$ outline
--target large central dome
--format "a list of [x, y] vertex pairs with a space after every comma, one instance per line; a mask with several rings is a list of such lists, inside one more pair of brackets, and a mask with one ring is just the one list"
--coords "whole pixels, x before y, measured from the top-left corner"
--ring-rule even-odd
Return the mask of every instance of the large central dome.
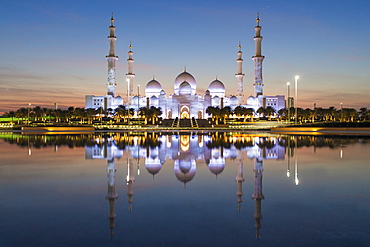
[[190, 86], [192, 90], [192, 94], [195, 94], [196, 90], [196, 82], [194, 77], [189, 73], [185, 71], [183, 72], [177, 76], [174, 82], [174, 88], [175, 94], [179, 94], [179, 89], [180, 85], [184, 82], [187, 82]]

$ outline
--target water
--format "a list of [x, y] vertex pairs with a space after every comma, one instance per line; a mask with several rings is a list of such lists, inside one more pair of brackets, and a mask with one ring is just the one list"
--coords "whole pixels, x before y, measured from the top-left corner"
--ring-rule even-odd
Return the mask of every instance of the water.
[[267, 133], [254, 133], [246, 134], [234, 133], [186, 134], [104, 133], [93, 135], [26, 135], [2, 133], [0, 137], [0, 246], [370, 246], [370, 164], [370, 137], [306, 136], [271, 135]]

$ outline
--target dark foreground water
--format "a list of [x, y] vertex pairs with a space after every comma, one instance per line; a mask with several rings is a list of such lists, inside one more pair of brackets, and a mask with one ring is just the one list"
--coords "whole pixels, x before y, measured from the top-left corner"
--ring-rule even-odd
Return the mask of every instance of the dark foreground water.
[[264, 133], [244, 134], [237, 133], [185, 134], [130, 134], [118, 133], [94, 135], [25, 135], [2, 133], [0, 137], [0, 246], [370, 246], [370, 137], [325, 137], [274, 135]]

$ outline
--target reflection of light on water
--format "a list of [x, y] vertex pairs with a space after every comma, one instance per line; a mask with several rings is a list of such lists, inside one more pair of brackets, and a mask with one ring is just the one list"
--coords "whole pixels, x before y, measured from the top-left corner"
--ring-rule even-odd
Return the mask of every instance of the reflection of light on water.
[[288, 179], [290, 176], [290, 171], [288, 169], [287, 174]]
[[28, 150], [28, 155], [30, 156], [32, 153], [32, 151], [30, 147]]
[[340, 153], [340, 158], [343, 158], [343, 150], [341, 148]]

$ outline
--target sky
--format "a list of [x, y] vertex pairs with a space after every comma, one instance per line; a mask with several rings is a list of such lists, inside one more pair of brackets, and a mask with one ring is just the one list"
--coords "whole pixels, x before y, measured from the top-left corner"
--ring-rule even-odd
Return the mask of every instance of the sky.
[[126, 91], [127, 53], [132, 42], [135, 74], [134, 85], [140, 85], [140, 94], [144, 93], [145, 86], [153, 77], [160, 82], [168, 95], [173, 93], [173, 83], [177, 75], [184, 71], [184, 66], [197, 80], [197, 93], [202, 94], [216, 77], [226, 85], [226, 95], [235, 94], [237, 86], [235, 75], [237, 68], [236, 61], [239, 41], [242, 46], [245, 99], [253, 93], [254, 65], [251, 58], [254, 54], [254, 42], [256, 13], [260, 14], [263, 39], [262, 43], [264, 91], [264, 95], [287, 95], [287, 82], [291, 82], [290, 95], [294, 94], [294, 76], [299, 74], [297, 106], [305, 108], [322, 107], [326, 108], [333, 106], [339, 109], [341, 102], [344, 108], [370, 108], [370, 18], [370, 1], [298, 0], [253, 1], [241, 0], [186, 0], [182, 1], [168, 0], [151, 1], [147, 0], [128, 1], [118, 0], [105, 1], [101, 0], [52, 1], [48, 0], [1, 0], [0, 5], [0, 114], [23, 107], [33, 106], [52, 107], [56, 102], [60, 108], [84, 107], [86, 95], [106, 95], [108, 41], [111, 13], [114, 12], [116, 30], [117, 78], [117, 93], [125, 98]]

